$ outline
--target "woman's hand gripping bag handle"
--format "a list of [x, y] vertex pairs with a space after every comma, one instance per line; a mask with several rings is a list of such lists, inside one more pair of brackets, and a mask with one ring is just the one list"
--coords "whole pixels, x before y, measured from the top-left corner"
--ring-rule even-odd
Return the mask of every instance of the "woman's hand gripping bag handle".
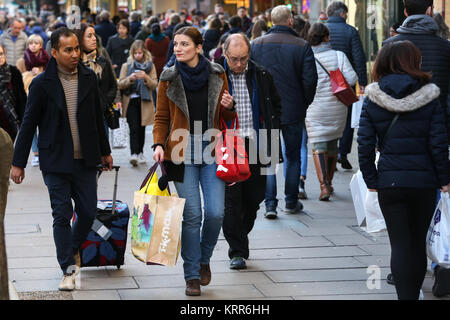
[[[151, 195], [166, 196], [171, 196], [170, 189], [168, 185], [167, 177], [165, 169], [163, 163], [157, 162], [150, 168], [146, 177], [142, 183], [139, 192]], [[158, 179], [156, 172], [158, 166], [162, 167], [161, 168], [162, 174], [161, 178]]]

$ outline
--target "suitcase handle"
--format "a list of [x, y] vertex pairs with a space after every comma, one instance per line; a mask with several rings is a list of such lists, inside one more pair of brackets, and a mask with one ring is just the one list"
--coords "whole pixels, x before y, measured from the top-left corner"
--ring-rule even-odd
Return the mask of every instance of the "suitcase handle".
[[[116, 214], [115, 213], [116, 207], [117, 187], [118, 178], [118, 174], [120, 167], [120, 166], [113, 166], [112, 169], [115, 170], [115, 178], [113, 196], [112, 215]], [[97, 176], [97, 181], [98, 179], [103, 170], [101, 170], [108, 167], [104, 165], [98, 165], [97, 168], [99, 170], [99, 174]]]

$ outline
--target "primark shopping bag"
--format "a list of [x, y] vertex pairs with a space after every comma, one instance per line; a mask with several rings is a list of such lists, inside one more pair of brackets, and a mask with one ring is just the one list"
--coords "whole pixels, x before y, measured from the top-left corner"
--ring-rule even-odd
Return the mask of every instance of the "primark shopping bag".
[[432, 261], [445, 268], [450, 268], [450, 258], [449, 260], [450, 251], [450, 201], [448, 192], [441, 192], [441, 198], [435, 210], [427, 235], [427, 255]]
[[143, 184], [141, 190], [135, 192], [132, 218], [131, 245], [133, 255], [139, 260], [148, 264], [157, 264], [170, 266], [174, 266], [177, 261], [180, 249], [181, 239], [181, 224], [185, 202], [185, 200], [169, 193], [168, 187], [164, 190], [160, 190], [156, 175], [156, 167], [161, 164], [157, 163], [152, 167]]

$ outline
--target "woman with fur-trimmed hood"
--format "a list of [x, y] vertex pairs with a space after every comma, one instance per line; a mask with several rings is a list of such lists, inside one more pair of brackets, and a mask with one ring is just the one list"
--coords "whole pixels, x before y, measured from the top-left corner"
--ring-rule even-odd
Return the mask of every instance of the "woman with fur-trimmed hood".
[[[370, 193], [378, 191], [379, 204], [385, 220], [390, 239], [392, 252], [391, 261], [391, 269], [399, 299], [418, 299], [427, 268], [426, 245], [426, 236], [436, 204], [437, 189], [448, 193], [450, 178], [447, 133], [444, 114], [439, 99], [440, 89], [430, 82], [432, 75], [421, 71], [421, 53], [409, 40], [386, 44], [379, 53], [372, 72], [375, 82], [366, 88], [367, 96], [361, 114], [358, 136], [359, 165]], [[381, 152], [377, 167], [375, 163], [375, 149]]]

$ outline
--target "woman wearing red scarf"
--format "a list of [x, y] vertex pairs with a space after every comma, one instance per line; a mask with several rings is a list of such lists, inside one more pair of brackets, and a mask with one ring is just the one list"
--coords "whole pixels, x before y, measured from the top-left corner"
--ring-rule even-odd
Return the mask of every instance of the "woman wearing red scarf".
[[[27, 48], [24, 54], [24, 57], [17, 61], [16, 66], [22, 74], [25, 92], [28, 96], [29, 85], [30, 87], [31, 82], [36, 76], [44, 71], [50, 58], [48, 54], [43, 47], [43, 40], [41, 36], [37, 34], [32, 34], [28, 39], [27, 44]], [[36, 132], [33, 139], [32, 150], [34, 154], [31, 164], [35, 167], [39, 165], [38, 149], [37, 144], [37, 134]]]

